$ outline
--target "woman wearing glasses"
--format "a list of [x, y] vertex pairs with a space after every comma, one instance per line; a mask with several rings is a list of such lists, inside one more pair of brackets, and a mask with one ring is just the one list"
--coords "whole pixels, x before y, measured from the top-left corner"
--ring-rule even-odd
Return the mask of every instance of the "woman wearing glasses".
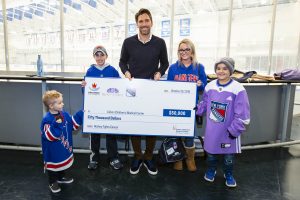
[[[183, 39], [178, 46], [178, 61], [170, 66], [168, 74], [167, 80], [179, 81], [190, 82], [196, 82], [198, 91], [203, 91], [207, 83], [207, 79], [203, 65], [197, 62], [196, 56], [195, 47], [192, 41], [188, 39]], [[183, 139], [186, 152], [187, 156], [186, 160], [186, 164], [189, 171], [193, 172], [197, 170], [194, 159], [195, 153], [195, 149], [194, 138], [187, 138]], [[179, 162], [175, 162], [173, 168], [176, 170], [183, 170], [183, 165], [182, 161], [177, 161]], [[198, 99], [198, 94], [197, 95], [197, 101]]]

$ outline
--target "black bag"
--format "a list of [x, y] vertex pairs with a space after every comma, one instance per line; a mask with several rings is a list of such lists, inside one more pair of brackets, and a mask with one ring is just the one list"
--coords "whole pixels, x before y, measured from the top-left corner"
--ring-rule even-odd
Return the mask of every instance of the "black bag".
[[236, 81], [241, 82], [245, 82], [255, 74], [257, 74], [257, 72], [255, 71], [250, 71], [243, 73], [243, 77], [238, 78], [234, 78]]
[[166, 138], [162, 143], [160, 149], [159, 148], [159, 153], [160, 159], [162, 163], [169, 163], [178, 161], [182, 160], [185, 156], [185, 150], [182, 142], [180, 138]]

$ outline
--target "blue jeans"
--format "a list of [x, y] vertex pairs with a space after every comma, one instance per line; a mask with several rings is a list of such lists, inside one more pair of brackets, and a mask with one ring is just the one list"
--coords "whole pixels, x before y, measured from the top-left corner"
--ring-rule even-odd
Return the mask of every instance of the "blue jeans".
[[[233, 169], [234, 161], [234, 154], [223, 154], [223, 172], [226, 173], [232, 173]], [[218, 159], [218, 155], [216, 154], [211, 154], [207, 153], [207, 164], [209, 169], [217, 170]]]

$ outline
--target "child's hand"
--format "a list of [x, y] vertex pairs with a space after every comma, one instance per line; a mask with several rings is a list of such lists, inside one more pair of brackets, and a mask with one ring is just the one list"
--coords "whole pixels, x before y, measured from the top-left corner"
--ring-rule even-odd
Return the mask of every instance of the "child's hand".
[[87, 83], [86, 82], [85, 80], [82, 80], [81, 87], [85, 87]]
[[236, 139], [235, 135], [234, 137], [227, 129], [228, 134], [230, 139]]
[[197, 112], [198, 108], [197, 104], [193, 109], [194, 110]]
[[60, 115], [55, 116], [55, 119], [56, 123], [62, 123], [63, 121], [63, 117], [60, 113]]
[[54, 119], [51, 126], [55, 127], [54, 128], [62, 130], [63, 129], [63, 125], [62, 121], [64, 120], [60, 119]]

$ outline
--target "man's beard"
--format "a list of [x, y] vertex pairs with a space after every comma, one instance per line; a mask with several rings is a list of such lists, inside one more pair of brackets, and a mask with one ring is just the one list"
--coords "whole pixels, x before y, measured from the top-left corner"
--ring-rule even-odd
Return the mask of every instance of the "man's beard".
[[144, 30], [139, 29], [141, 30], [139, 31], [141, 35], [149, 35], [150, 33], [150, 28], [148, 28]]

